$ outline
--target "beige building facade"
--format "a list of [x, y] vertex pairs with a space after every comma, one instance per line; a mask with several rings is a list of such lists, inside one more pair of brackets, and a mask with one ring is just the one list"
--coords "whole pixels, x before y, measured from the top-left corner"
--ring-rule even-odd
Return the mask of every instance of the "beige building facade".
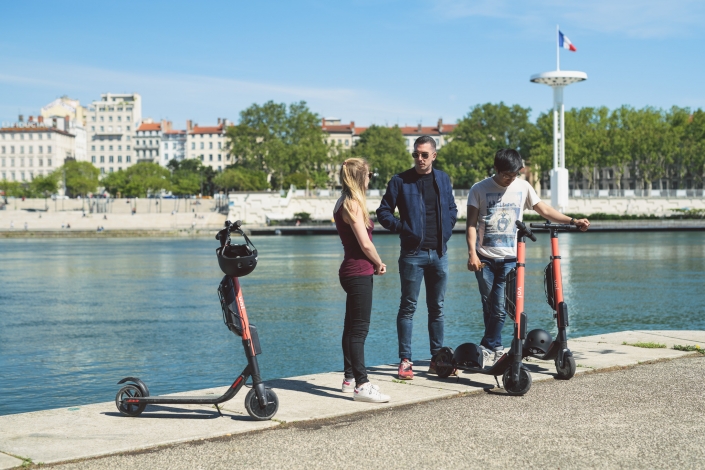
[[[27, 122], [19, 121], [11, 126], [0, 128], [0, 180], [23, 182], [30, 182], [38, 175], [46, 175], [54, 171], [63, 164], [66, 158], [74, 158], [75, 136], [58, 127], [54, 127], [52, 122], [48, 127], [41, 115], [36, 119]], [[66, 119], [65, 124], [69, 125]]]
[[189, 121], [187, 121], [185, 158], [198, 158], [205, 166], [209, 166], [217, 171], [221, 171], [232, 162], [230, 155], [226, 146], [226, 138], [225, 134], [228, 126], [231, 125], [229, 121], [219, 118], [217, 126], [200, 126]]
[[142, 119], [142, 109], [141, 96], [135, 93], [129, 94], [120, 94], [106, 93], [101, 95], [101, 99], [93, 102], [86, 112], [87, 141], [89, 161], [99, 168], [101, 175], [124, 169], [137, 162], [133, 139], [136, 130]]

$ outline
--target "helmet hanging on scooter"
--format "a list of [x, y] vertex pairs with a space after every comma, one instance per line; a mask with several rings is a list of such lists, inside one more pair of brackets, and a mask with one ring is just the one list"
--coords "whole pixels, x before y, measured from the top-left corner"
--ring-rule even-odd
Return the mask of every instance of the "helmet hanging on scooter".
[[228, 244], [222, 247], [216, 249], [219, 266], [224, 273], [230, 276], [241, 277], [248, 275], [254, 270], [257, 264], [257, 250], [246, 235], [242, 234], [245, 240], [245, 244]]
[[534, 329], [527, 334], [524, 345], [524, 350], [530, 354], [535, 356], [540, 355], [544, 355], [548, 352], [552, 339], [551, 335], [546, 331], [542, 329]]

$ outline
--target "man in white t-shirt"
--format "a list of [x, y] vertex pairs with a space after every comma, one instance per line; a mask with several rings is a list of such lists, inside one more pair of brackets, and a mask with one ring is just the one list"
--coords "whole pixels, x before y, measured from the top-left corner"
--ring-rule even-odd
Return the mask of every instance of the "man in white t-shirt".
[[485, 366], [489, 362], [498, 360], [504, 352], [501, 336], [501, 332], [506, 316], [504, 302], [506, 275], [516, 264], [517, 228], [515, 222], [523, 219], [523, 210], [533, 209], [543, 217], [555, 223], [577, 225], [583, 232], [591, 225], [587, 219], [576, 220], [559, 212], [540, 200], [533, 187], [525, 180], [516, 178], [524, 165], [519, 153], [512, 149], [502, 149], [496, 153], [494, 161], [495, 175], [487, 178], [473, 185], [468, 196], [466, 237], [468, 248], [468, 269], [475, 272], [482, 300], [485, 331], [480, 344], [484, 349]]

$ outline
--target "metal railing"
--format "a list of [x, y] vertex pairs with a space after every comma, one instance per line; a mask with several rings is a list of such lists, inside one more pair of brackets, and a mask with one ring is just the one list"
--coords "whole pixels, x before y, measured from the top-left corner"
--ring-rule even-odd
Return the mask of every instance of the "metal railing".
[[[703, 189], [671, 189], [667, 190], [647, 189], [638, 189], [632, 190], [626, 189], [616, 190], [618, 189], [606, 190], [582, 190], [576, 189], [569, 191], [569, 198], [701, 198], [705, 195]], [[551, 194], [551, 190], [542, 190], [540, 196], [543, 198], [550, 198]]]

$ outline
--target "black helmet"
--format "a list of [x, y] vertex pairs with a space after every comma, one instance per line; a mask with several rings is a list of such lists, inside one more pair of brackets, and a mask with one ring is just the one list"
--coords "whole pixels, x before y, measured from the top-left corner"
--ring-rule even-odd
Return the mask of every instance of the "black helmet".
[[481, 368], [483, 363], [482, 347], [472, 343], [463, 343], [455, 351], [453, 357], [453, 364], [456, 366], [463, 366], [477, 368]]
[[[224, 273], [229, 276], [242, 277], [251, 273], [255, 268], [257, 264], [257, 251], [255, 247], [246, 235], [240, 229], [240, 221], [233, 224], [226, 220], [226, 228], [217, 234], [216, 238], [221, 241], [221, 247], [216, 249], [219, 266]], [[231, 244], [230, 234], [232, 230], [243, 235], [245, 244]]]
[[547, 331], [540, 329], [534, 329], [528, 333], [525, 341], [524, 348], [525, 351], [532, 355], [545, 355], [548, 351], [549, 347], [552, 342], [552, 337]]

